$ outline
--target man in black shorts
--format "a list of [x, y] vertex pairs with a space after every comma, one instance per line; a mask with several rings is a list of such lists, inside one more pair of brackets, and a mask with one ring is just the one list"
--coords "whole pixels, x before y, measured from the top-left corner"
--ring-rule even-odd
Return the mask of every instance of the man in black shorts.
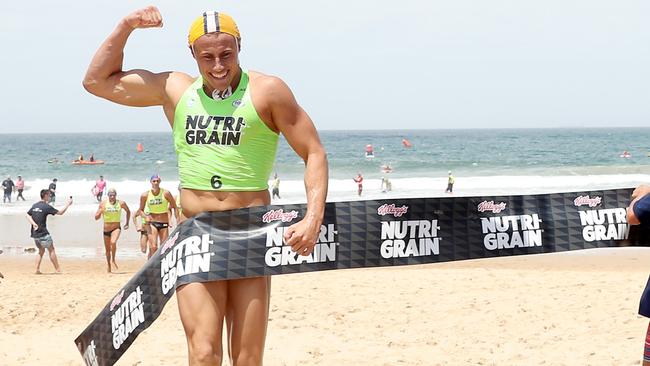
[[[627, 209], [627, 222], [631, 225], [650, 225], [650, 186], [645, 185], [641, 185], [634, 190], [632, 196], [632, 201]], [[640, 301], [639, 314], [646, 317], [650, 317], [650, 278], [649, 278]], [[650, 366], [650, 323], [646, 335], [643, 359], [643, 366]]]
[[64, 208], [58, 210], [49, 204], [50, 196], [50, 189], [44, 189], [40, 191], [41, 201], [34, 204], [27, 213], [27, 218], [31, 225], [31, 236], [34, 240], [35, 244], [38, 249], [38, 257], [36, 261], [36, 274], [41, 274], [40, 269], [41, 262], [46, 248], [48, 251], [50, 259], [54, 266], [57, 273], [61, 272], [57, 257], [55, 251], [53, 241], [47, 228], [47, 215], [63, 215], [72, 203], [72, 197], [68, 199]]

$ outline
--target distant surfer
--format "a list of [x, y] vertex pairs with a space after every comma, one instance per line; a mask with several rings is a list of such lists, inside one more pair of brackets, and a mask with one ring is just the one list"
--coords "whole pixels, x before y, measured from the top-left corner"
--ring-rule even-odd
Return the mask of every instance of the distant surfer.
[[140, 197], [140, 205], [138, 215], [146, 209], [150, 212], [148, 214], [151, 233], [151, 237], [149, 241], [149, 252], [148, 257], [150, 258], [157, 249], [160, 243], [164, 242], [168, 237], [170, 222], [169, 213], [171, 209], [178, 222], [179, 218], [176, 203], [170, 191], [160, 188], [161, 179], [159, 175], [155, 174], [150, 179], [151, 189], [143, 193]]
[[130, 210], [126, 202], [116, 199], [116, 190], [112, 188], [107, 192], [108, 199], [101, 202], [95, 214], [95, 220], [99, 220], [103, 215], [103, 237], [105, 249], [105, 253], [107, 262], [107, 272], [112, 273], [112, 267], [118, 269], [115, 259], [117, 242], [121, 233], [121, 212], [123, 209], [126, 213], [126, 219], [124, 227], [125, 231], [129, 228]]
[[358, 186], [358, 196], [361, 196], [363, 189], [363, 177], [361, 173], [359, 172], [357, 176], [358, 177], [353, 178], [354, 182], [356, 182]]
[[372, 145], [371, 144], [367, 144], [366, 146], [366, 150], [365, 157], [368, 158], [374, 158], [374, 150]]

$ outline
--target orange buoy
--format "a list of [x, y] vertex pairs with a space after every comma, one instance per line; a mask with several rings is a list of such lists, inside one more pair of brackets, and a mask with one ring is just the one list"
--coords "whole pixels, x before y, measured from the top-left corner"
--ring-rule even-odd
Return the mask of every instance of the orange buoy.
[[138, 143], [137, 146], [137, 152], [143, 152], [143, 148], [142, 143]]
[[406, 139], [403, 139], [402, 142], [403, 146], [409, 148], [412, 146], [410, 142]]

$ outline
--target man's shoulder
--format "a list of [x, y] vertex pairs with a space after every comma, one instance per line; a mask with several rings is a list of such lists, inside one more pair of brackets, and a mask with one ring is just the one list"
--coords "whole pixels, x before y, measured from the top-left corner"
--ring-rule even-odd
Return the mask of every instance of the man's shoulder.
[[263, 73], [258, 71], [253, 71], [251, 69], [248, 73], [250, 82], [252, 86], [256, 89], [260, 89], [266, 91], [272, 90], [280, 88], [287, 88], [286, 84], [280, 77]]
[[184, 92], [190, 85], [196, 81], [197, 77], [192, 76], [183, 72], [173, 71], [174, 72], [169, 72], [168, 77], [166, 83], [166, 87], [168, 91], [175, 92]]

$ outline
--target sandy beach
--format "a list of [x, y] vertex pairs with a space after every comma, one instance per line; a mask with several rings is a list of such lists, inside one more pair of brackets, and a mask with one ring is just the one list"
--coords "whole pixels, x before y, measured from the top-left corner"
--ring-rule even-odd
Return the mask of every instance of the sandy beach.
[[[266, 365], [639, 365], [647, 320], [637, 315], [638, 299], [649, 273], [650, 249], [604, 249], [558, 254], [515, 257], [393, 268], [349, 270], [279, 276], [273, 279], [271, 312], [265, 357]], [[119, 274], [106, 275], [102, 260], [62, 259], [63, 274], [32, 275], [32, 255], [4, 255], [0, 256], [0, 269], [5, 278], [0, 281], [0, 356], [3, 365], [78, 365], [83, 364], [73, 341], [113, 295], [138, 269], [144, 260], [121, 261]], [[122, 365], [177, 365], [186, 363], [186, 345], [174, 298], [151, 328], [144, 332], [118, 363]], [[49, 273], [54, 271], [47, 260], [42, 268]]]

